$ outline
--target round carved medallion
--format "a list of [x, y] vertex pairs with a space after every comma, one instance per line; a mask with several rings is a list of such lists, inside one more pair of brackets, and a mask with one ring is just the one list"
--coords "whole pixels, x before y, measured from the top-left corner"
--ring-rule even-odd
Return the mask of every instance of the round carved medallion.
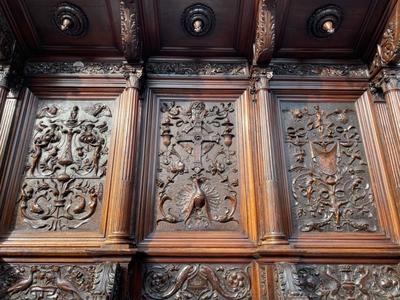
[[88, 19], [82, 9], [70, 3], [64, 2], [58, 5], [54, 13], [53, 20], [58, 29], [62, 32], [67, 35], [79, 37], [83, 36], [87, 33], [89, 24]]
[[328, 37], [335, 33], [339, 28], [342, 22], [343, 17], [343, 13], [341, 8], [335, 5], [328, 5], [318, 9], [309, 17], [308, 22], [308, 30], [311, 35], [317, 38], [323, 38]]
[[215, 19], [216, 21], [215, 15], [212, 9], [206, 5], [198, 3], [190, 6], [186, 8], [182, 15], [181, 19], [183, 28], [191, 35], [197, 37], [204, 36], [210, 32], [213, 28], [215, 24]]

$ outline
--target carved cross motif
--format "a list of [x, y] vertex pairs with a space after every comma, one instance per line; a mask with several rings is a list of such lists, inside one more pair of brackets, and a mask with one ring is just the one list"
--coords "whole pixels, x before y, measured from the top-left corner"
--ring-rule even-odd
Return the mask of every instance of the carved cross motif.
[[[204, 144], [209, 143], [218, 143], [220, 139], [217, 134], [211, 134], [213, 131], [208, 125], [204, 124], [205, 104], [200, 102], [194, 102], [191, 106], [191, 119], [189, 124], [184, 128], [182, 132], [178, 132], [175, 140], [179, 143], [193, 143], [193, 147], [189, 150], [194, 157], [193, 164], [193, 170], [198, 174], [202, 169], [202, 165], [201, 158], [203, 154], [203, 149], [208, 149], [204, 152], [208, 152], [214, 145], [208, 145], [208, 148], [204, 147]], [[182, 134], [183, 131], [186, 134]]]

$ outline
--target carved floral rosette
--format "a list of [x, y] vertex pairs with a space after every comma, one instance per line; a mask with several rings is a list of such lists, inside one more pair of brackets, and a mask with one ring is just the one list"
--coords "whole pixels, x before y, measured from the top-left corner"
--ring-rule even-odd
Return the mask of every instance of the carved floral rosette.
[[18, 300], [25, 299], [29, 300], [52, 299], [56, 299], [75, 300], [79, 299], [96, 300], [112, 300], [117, 290], [119, 268], [118, 264], [106, 263], [95, 265], [62, 265], [54, 264], [36, 265], [8, 264], [4, 263], [0, 265], [0, 299]]
[[293, 220], [298, 231], [308, 232], [315, 231], [372, 232], [377, 231], [377, 214], [371, 189], [367, 164], [354, 105], [350, 103], [315, 104], [293, 103], [287, 102], [282, 104], [282, 114], [284, 129], [286, 159], [288, 168]]
[[275, 279], [277, 284], [276, 288], [278, 299], [295, 299], [299, 300], [314, 299], [369, 299], [373, 300], [386, 299], [400, 299], [400, 272], [399, 265], [297, 265], [285, 263], [280, 263], [275, 265]]
[[230, 299], [234, 300], [239, 299], [251, 299], [251, 285], [249, 273], [249, 267], [244, 265], [224, 265], [190, 264], [186, 265], [180, 264], [146, 264], [143, 277], [143, 286], [142, 295], [143, 299], [180, 299], [184, 300], [217, 299]]
[[93, 217], [101, 208], [107, 164], [112, 116], [112, 102], [106, 101], [101, 102], [87, 101], [76, 102], [72, 101], [40, 101], [36, 117], [21, 194], [19, 198], [19, 215], [22, 222], [18, 222], [18, 226], [25, 227], [24, 223], [34, 229], [50, 230], [54, 231], [81, 228], [85, 228], [85, 224], [98, 222]]
[[174, 102], [161, 102], [161, 111], [159, 136], [158, 175], [156, 181], [157, 191], [157, 204], [156, 223], [159, 230], [177, 229], [182, 230], [234, 230], [238, 229], [239, 181], [235, 124], [236, 120], [235, 105], [230, 102], [201, 102], [178, 101]]

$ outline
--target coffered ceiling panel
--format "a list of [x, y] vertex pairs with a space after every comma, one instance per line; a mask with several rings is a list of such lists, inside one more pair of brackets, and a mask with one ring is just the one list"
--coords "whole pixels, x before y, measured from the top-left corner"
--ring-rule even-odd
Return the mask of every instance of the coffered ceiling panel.
[[[275, 52], [274, 57], [320, 58], [359, 58], [368, 59], [374, 50], [378, 38], [383, 28], [386, 19], [385, 14], [392, 1], [388, 0], [354, 0], [350, 1], [346, 0], [309, 0], [305, 1], [291, 0], [278, 1], [276, 14], [277, 18], [277, 31]], [[332, 5], [340, 9], [341, 17], [341, 22], [333, 34], [320, 38], [314, 36], [310, 31], [309, 25], [310, 19], [314, 13], [317, 19], [323, 16], [325, 12], [318, 13], [317, 10]]]
[[256, 1], [244, 0], [207, 0], [201, 1], [201, 4], [210, 9], [215, 17], [215, 21], [212, 25], [212, 29], [206, 34], [202, 36], [194, 36], [187, 32], [182, 24], [182, 20], [185, 9], [200, 2], [192, 0], [141, 0], [140, 5], [142, 20], [145, 51], [146, 55], [177, 55], [200, 56], [246, 56], [252, 52], [252, 47], [253, 31], [255, 24], [254, 12], [255, 14]]

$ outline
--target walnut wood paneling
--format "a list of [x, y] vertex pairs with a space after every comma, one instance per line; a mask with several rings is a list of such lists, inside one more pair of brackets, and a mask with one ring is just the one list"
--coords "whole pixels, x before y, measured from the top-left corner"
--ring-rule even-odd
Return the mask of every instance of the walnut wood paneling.
[[30, 229], [55, 231], [76, 229], [85, 230], [97, 228], [101, 210], [107, 165], [113, 113], [113, 101], [90, 101], [40, 100], [37, 105], [35, 125], [33, 130], [22, 188], [18, 203], [18, 218], [15, 230], [26, 230]]

